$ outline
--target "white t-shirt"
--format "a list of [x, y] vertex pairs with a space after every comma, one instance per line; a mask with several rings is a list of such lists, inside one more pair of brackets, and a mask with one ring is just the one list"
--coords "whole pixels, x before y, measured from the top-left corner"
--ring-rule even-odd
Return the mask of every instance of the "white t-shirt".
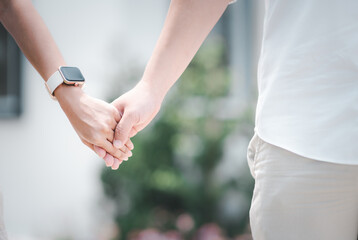
[[262, 47], [258, 73], [258, 87], [259, 95], [256, 113], [256, 125], [255, 130], [260, 138], [272, 144], [309, 158], [330, 162], [349, 164], [358, 164], [358, 0], [266, 0], [266, 11]]

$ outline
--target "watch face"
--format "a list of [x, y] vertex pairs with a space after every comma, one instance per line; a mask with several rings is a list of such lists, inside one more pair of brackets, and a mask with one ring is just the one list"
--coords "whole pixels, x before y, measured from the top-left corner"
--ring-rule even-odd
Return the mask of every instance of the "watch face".
[[63, 76], [67, 81], [72, 82], [84, 82], [85, 80], [80, 70], [76, 67], [69, 67], [65, 66], [67, 67], [60, 67], [60, 71], [61, 71]]

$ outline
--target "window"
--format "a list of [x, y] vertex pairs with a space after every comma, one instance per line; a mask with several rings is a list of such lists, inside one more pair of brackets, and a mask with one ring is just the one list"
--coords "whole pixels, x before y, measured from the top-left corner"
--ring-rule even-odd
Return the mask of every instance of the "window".
[[21, 111], [21, 106], [20, 75], [20, 52], [15, 42], [11, 36], [4, 28], [0, 23], [0, 117], [16, 117], [20, 115]]

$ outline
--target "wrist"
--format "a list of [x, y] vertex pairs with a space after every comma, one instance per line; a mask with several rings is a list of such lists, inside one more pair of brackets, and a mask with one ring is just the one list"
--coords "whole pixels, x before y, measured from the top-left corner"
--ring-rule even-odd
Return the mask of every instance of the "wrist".
[[147, 89], [147, 91], [151, 93], [151, 94], [157, 101], [161, 103], [165, 97], [169, 90], [171, 86], [167, 86], [167, 82], [165, 81], [160, 81], [157, 79], [156, 79], [149, 77], [143, 77], [139, 83], [140, 84], [144, 85]]
[[82, 87], [85, 81], [85, 79], [82, 74], [80, 70], [76, 67], [64, 66], [60, 66], [57, 71], [54, 72], [48, 79], [45, 84], [50, 94], [55, 99], [61, 98], [62, 96], [66, 96], [73, 92], [76, 93], [81, 92], [80, 89], [73, 88], [76, 87]]
[[62, 84], [56, 88], [54, 92], [54, 94], [61, 106], [68, 102], [72, 103], [76, 100], [74, 99], [79, 99], [83, 94], [83, 90], [79, 87], [74, 86], [70, 86], [63, 84]]
[[153, 99], [156, 105], [160, 106], [162, 103], [167, 92], [163, 87], [157, 86], [154, 82], [143, 78], [137, 85], [136, 87], [144, 89], [143, 90], [143, 92], [145, 92], [149, 94], [151, 98], [152, 99]]

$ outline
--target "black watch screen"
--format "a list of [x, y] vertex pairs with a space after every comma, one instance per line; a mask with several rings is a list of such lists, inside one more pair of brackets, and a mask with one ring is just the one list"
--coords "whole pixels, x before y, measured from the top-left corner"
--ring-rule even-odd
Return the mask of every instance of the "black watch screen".
[[69, 82], [84, 82], [85, 80], [85, 79], [80, 70], [76, 67], [73, 67], [63, 66], [59, 68], [64, 78]]

